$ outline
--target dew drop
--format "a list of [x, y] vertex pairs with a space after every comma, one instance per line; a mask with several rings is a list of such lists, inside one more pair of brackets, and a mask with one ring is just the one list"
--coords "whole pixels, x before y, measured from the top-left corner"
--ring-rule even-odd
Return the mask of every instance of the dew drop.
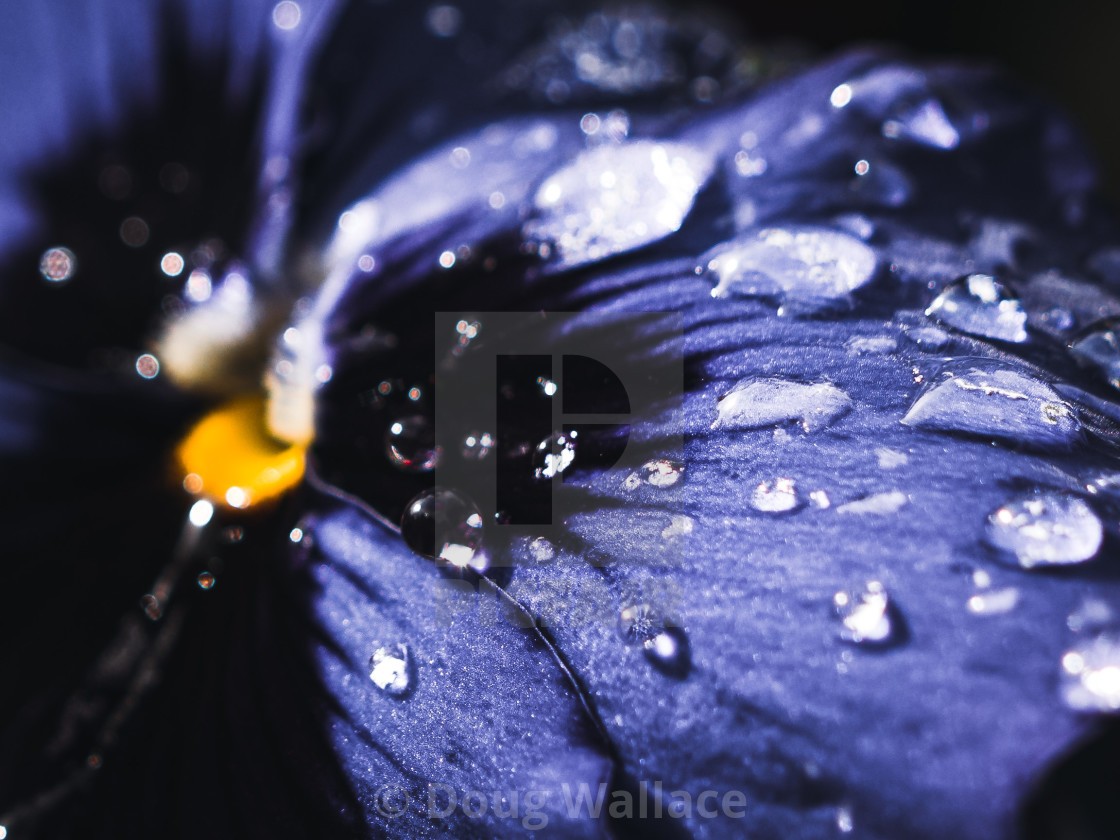
[[885, 515], [895, 513], [908, 503], [909, 499], [906, 494], [898, 490], [892, 490], [873, 494], [844, 504], [837, 507], [837, 513], [852, 515]]
[[1015, 556], [1023, 568], [1077, 564], [1091, 560], [1099, 552], [1103, 539], [1103, 524], [1089, 505], [1079, 497], [1055, 493], [1047, 493], [1011, 501], [991, 513], [987, 519], [986, 539], [993, 546]]
[[435, 441], [435, 434], [433, 425], [427, 417], [420, 415], [403, 418], [392, 423], [386, 435], [386, 448], [389, 459], [395, 466], [405, 471], [418, 473], [431, 471], [436, 467], [440, 459], [441, 452]]
[[899, 641], [901, 621], [889, 596], [882, 584], [877, 581], [869, 581], [861, 591], [838, 591], [833, 599], [834, 610], [841, 623], [840, 636], [842, 640], [855, 644], [874, 647], [888, 646]]
[[966, 333], [1013, 343], [1023, 343], [1029, 339], [1025, 328], [1027, 316], [1019, 299], [1010, 292], [1006, 286], [989, 274], [971, 274], [959, 279], [945, 288], [934, 300], [926, 310], [926, 314], [942, 323]]
[[643, 642], [643, 653], [648, 661], [658, 670], [666, 675], [681, 678], [687, 674], [691, 666], [690, 646], [687, 634], [681, 627], [667, 627]]
[[973, 595], [967, 602], [967, 608], [972, 614], [982, 616], [990, 616], [1006, 614], [1015, 608], [1019, 601], [1020, 593], [1018, 589], [1010, 587], [1002, 589], [987, 591]]
[[382, 691], [394, 697], [401, 697], [408, 693], [412, 685], [410, 656], [406, 645], [400, 643], [376, 648], [368, 663], [370, 669], [369, 676], [371, 681]]
[[640, 140], [616, 145], [606, 145], [585, 151], [570, 164], [546, 179], [533, 199], [537, 216], [525, 224], [523, 233], [530, 243], [551, 245], [559, 268], [572, 268], [642, 247], [678, 231], [690, 211], [695, 197], [711, 175], [712, 161], [707, 155], [687, 145]]
[[54, 247], [45, 251], [40, 258], [39, 269], [43, 278], [52, 283], [64, 283], [73, 277], [77, 267], [77, 261], [73, 252], [64, 247]]
[[1070, 345], [1070, 351], [1079, 362], [1097, 371], [1112, 387], [1120, 389], [1120, 338], [1117, 334], [1117, 320], [1107, 319], [1091, 326], [1083, 336]]
[[787, 228], [768, 228], [747, 233], [715, 247], [701, 257], [700, 267], [716, 284], [712, 291], [712, 297], [726, 297], [730, 295], [775, 297], [806, 302], [839, 300], [868, 283], [874, 276], [877, 264], [875, 252], [860, 240], [844, 232], [825, 228], [791, 227]]
[[674, 485], [681, 479], [683, 471], [683, 465], [677, 462], [665, 459], [654, 459], [644, 463], [638, 470], [630, 474], [624, 483], [624, 487], [629, 490], [633, 490], [645, 484], [660, 488], [666, 488]]
[[1050, 386], [1013, 368], [995, 363], [969, 363], [950, 366], [917, 399], [900, 422], [915, 428], [958, 433], [1003, 441], [1014, 446], [1026, 446], [1041, 449], [1068, 450], [1080, 439], [1081, 424], [1075, 413]]
[[718, 413], [710, 428], [731, 430], [761, 428], [798, 420], [807, 433], [827, 426], [851, 410], [852, 401], [845, 392], [828, 383], [811, 384], [779, 379], [745, 379], [736, 384], [730, 391], [720, 398], [716, 407]]
[[1120, 637], [1112, 633], [1105, 633], [1078, 644], [1064, 654], [1061, 661], [1062, 681], [1061, 691], [1062, 697], [1067, 706], [1075, 711], [1094, 712], [1115, 712], [1120, 710]]
[[950, 340], [949, 334], [937, 327], [919, 327], [905, 330], [903, 334], [907, 339], [921, 350], [929, 352], [940, 352], [947, 346]]
[[204, 590], [209, 590], [213, 588], [216, 582], [216, 576], [212, 573], [208, 571], [204, 571], [197, 576], [197, 585]]
[[538, 444], [533, 454], [534, 477], [538, 479], [550, 479], [562, 473], [573, 463], [576, 452], [576, 432], [556, 432]]
[[401, 535], [411, 550], [422, 556], [443, 561], [454, 567], [461, 568], [473, 565], [483, 540], [483, 519], [475, 503], [459, 491], [439, 487], [419, 493], [406, 507], [401, 523]]
[[787, 478], [778, 478], [772, 482], [766, 481], [759, 483], [752, 493], [750, 501], [751, 506], [760, 512], [771, 513], [785, 513], [797, 509], [801, 503], [797, 494], [794, 480]]

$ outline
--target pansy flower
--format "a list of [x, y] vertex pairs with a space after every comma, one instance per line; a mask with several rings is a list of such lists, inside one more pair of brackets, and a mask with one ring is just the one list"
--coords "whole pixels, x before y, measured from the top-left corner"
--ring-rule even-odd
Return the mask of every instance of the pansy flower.
[[5, 554], [0, 836], [978, 838], [1109, 834], [1111, 714], [1120, 708], [1120, 639], [1116, 575], [1120, 249], [1074, 130], [997, 71], [865, 49], [810, 65], [744, 44], [728, 27], [652, 6], [564, 7], [536, 2], [166, 2], [12, 7], [0, 28], [0, 408]]

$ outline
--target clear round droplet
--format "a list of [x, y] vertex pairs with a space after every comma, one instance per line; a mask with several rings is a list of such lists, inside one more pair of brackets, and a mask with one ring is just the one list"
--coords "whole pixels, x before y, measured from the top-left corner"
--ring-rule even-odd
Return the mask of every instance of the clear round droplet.
[[1087, 329], [1084, 335], [1070, 345], [1070, 352], [1079, 362], [1094, 370], [1113, 387], [1120, 389], [1120, 338], [1117, 331], [1117, 322], [1114, 318], [1096, 323]]
[[1002, 283], [989, 274], [972, 274], [961, 278], [948, 286], [935, 298], [926, 311], [926, 315], [942, 323], [966, 333], [1013, 343], [1022, 343], [1028, 340], [1026, 329], [1027, 315], [1019, 299]]
[[533, 461], [534, 477], [538, 479], [550, 479], [562, 473], [569, 468], [575, 459], [577, 434], [573, 432], [556, 432], [538, 444], [533, 453]]
[[471, 566], [479, 553], [484, 534], [482, 515], [474, 502], [462, 493], [447, 488], [437, 487], [420, 493], [407, 505], [401, 521], [401, 534], [409, 548], [421, 556], [439, 560], [457, 568]]
[[407, 646], [399, 643], [376, 648], [368, 663], [370, 669], [369, 676], [372, 682], [382, 691], [391, 696], [400, 697], [408, 693], [412, 685], [410, 657]]
[[749, 232], [714, 248], [701, 257], [699, 270], [705, 272], [716, 284], [712, 291], [712, 297], [742, 296], [779, 297], [790, 301], [827, 302], [843, 298], [869, 282], [874, 276], [877, 264], [874, 250], [855, 237], [841, 231], [824, 228], [792, 227], [788, 228], [770, 228]]
[[806, 432], [824, 428], [848, 412], [852, 406], [852, 401], [846, 393], [830, 383], [806, 383], [777, 379], [744, 379], [734, 385], [717, 403], [717, 416], [711, 425], [713, 429], [733, 430], [761, 428], [798, 420]]
[[665, 628], [643, 642], [643, 652], [647, 660], [658, 670], [670, 676], [679, 678], [686, 675], [691, 665], [691, 657], [688, 636], [682, 628], [673, 626]]
[[837, 592], [833, 599], [835, 613], [841, 623], [840, 638], [846, 642], [873, 647], [890, 645], [899, 641], [901, 635], [900, 620], [887, 592], [879, 581], [869, 581], [862, 590]]
[[395, 466], [405, 471], [418, 473], [431, 471], [438, 465], [441, 452], [435, 441], [434, 425], [427, 417], [419, 415], [402, 418], [392, 423], [386, 435], [386, 448], [389, 459]]
[[1014, 556], [1022, 568], [1078, 564], [1090, 560], [1097, 555], [1103, 540], [1103, 524], [1093, 509], [1082, 498], [1063, 494], [1047, 493], [1011, 501], [991, 513], [987, 519], [986, 539], [993, 546]]
[[1065, 652], [1061, 660], [1062, 683], [1061, 688], [1062, 699], [1068, 707], [1076, 711], [1114, 713], [1120, 710], [1120, 637], [1113, 633], [1105, 633], [1082, 642]]
[[216, 582], [216, 576], [212, 573], [208, 571], [204, 571], [197, 576], [197, 584], [201, 589], [206, 590], [213, 588]]
[[779, 478], [772, 481], [765, 481], [758, 483], [751, 494], [750, 503], [755, 510], [766, 513], [785, 513], [797, 509], [801, 503], [797, 493], [794, 480], [787, 478]]

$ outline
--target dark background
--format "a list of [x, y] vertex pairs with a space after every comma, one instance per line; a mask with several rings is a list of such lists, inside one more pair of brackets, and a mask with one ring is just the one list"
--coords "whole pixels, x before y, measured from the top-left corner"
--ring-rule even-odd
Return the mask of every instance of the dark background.
[[[1062, 107], [1081, 128], [1101, 167], [1103, 185], [1114, 210], [1120, 207], [1120, 2], [1112, 0], [1069, 0], [1062, 2], [987, 0], [867, 0], [799, 2], [795, 0], [748, 1], [714, 0], [714, 5], [741, 20], [747, 32], [765, 41], [780, 40], [800, 41], [826, 53], [851, 44], [877, 42], [900, 44], [920, 53], [990, 60], [1008, 69], [1042, 97]], [[694, 4], [677, 2], [683, 9]]]

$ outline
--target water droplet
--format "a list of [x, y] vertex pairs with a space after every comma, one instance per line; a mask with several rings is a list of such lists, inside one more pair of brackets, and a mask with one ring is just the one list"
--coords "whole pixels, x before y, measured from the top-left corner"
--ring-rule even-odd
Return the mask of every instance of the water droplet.
[[926, 315], [963, 332], [1008, 342], [1023, 343], [1029, 339], [1025, 328], [1027, 316], [1019, 299], [1010, 292], [1006, 286], [989, 274], [971, 274], [959, 279], [945, 288], [934, 300], [926, 311]]
[[831, 507], [831, 500], [827, 492], [823, 490], [814, 490], [809, 495], [810, 500], [816, 508], [825, 509]]
[[72, 251], [63, 247], [55, 247], [47, 250], [42, 254], [39, 265], [40, 274], [48, 281], [54, 283], [62, 283], [72, 278], [77, 270], [77, 260]]
[[182, 273], [185, 266], [185, 262], [182, 256], [176, 252], [168, 252], [161, 257], [160, 268], [163, 273], [170, 277], [175, 277]]
[[1081, 498], [1057, 493], [1047, 493], [1016, 500], [1005, 504], [988, 516], [986, 538], [991, 545], [1014, 555], [1023, 568], [1076, 564], [1091, 560], [1100, 549], [1103, 538], [1103, 525], [1093, 509]]
[[968, 611], [976, 615], [987, 616], [1000, 615], [1010, 612], [1018, 603], [1020, 594], [1018, 589], [1012, 587], [996, 590], [986, 591], [981, 594], [976, 594], [969, 598], [967, 605]]
[[823, 228], [791, 227], [787, 228], [768, 228], [747, 233], [715, 247], [701, 257], [700, 266], [716, 283], [712, 291], [713, 298], [734, 295], [773, 297], [806, 302], [826, 302], [844, 298], [870, 281], [875, 273], [877, 263], [874, 251], [860, 240], [844, 232]]
[[1109, 632], [1084, 641], [1067, 651], [1062, 658], [1062, 697], [1067, 706], [1075, 711], [1098, 712], [1115, 712], [1120, 710], [1120, 638]]
[[437, 466], [441, 452], [435, 441], [435, 434], [433, 425], [427, 417], [419, 415], [399, 419], [391, 424], [386, 436], [386, 447], [389, 460], [400, 469], [410, 472], [429, 472]]
[[481, 461], [489, 456], [495, 445], [495, 441], [492, 435], [486, 432], [473, 431], [465, 435], [461, 452], [464, 459], [474, 461]]
[[204, 571], [197, 576], [197, 584], [201, 589], [206, 590], [212, 589], [216, 582], [216, 576], [212, 573], [208, 571]]
[[842, 625], [840, 635], [844, 641], [867, 646], [887, 646], [900, 640], [900, 617], [883, 585], [877, 581], [869, 581], [862, 591], [838, 591], [833, 599], [834, 610]]
[[751, 495], [750, 504], [758, 511], [768, 513], [783, 513], [795, 510], [801, 505], [797, 494], [794, 480], [786, 478], [780, 478], [771, 482], [765, 481], [758, 484]]
[[1003, 441], [1015, 446], [1060, 450], [1070, 449], [1080, 436], [1081, 424], [1076, 415], [1051, 387], [1012, 368], [993, 363], [975, 363], [967, 362], [947, 368], [918, 398], [901, 421], [905, 425], [921, 429], [960, 433]]
[[1117, 320], [1107, 319], [1089, 327], [1083, 336], [1070, 345], [1070, 351], [1078, 361], [1095, 370], [1115, 388], [1120, 388], [1120, 338], [1117, 334]]
[[628, 476], [624, 484], [625, 488], [629, 490], [635, 490], [644, 483], [655, 487], [662, 488], [673, 486], [680, 480], [684, 469], [682, 464], [665, 459], [654, 459], [644, 463], [638, 470]]
[[826, 427], [852, 409], [852, 401], [845, 392], [828, 383], [811, 384], [779, 379], [745, 379], [736, 384], [729, 392], [720, 398], [717, 404], [717, 416], [710, 427], [731, 430], [760, 428], [798, 420], [806, 432]]
[[903, 334], [906, 338], [920, 349], [929, 352], [940, 352], [947, 346], [950, 340], [949, 334], [937, 327], [920, 327], [905, 330]]
[[450, 489], [438, 487], [419, 493], [407, 506], [401, 520], [401, 534], [409, 548], [421, 556], [441, 560], [457, 568], [474, 565], [483, 539], [483, 521], [477, 506], [466, 495]]
[[854, 828], [854, 824], [851, 809], [847, 807], [839, 807], [836, 812], [836, 825], [839, 832], [844, 834], [848, 834], [852, 832]]
[[894, 352], [897, 348], [897, 339], [892, 336], [853, 336], [845, 342], [845, 348], [850, 352], [858, 354], [884, 354]]
[[687, 634], [681, 627], [667, 627], [644, 641], [642, 646], [645, 657], [656, 669], [669, 676], [683, 678], [689, 671], [691, 664], [690, 646]]
[[909, 500], [906, 494], [897, 490], [874, 494], [836, 507], [837, 513], [844, 514], [867, 515], [885, 515], [894, 513], [907, 504]]
[[570, 268], [630, 251], [657, 241], [677, 231], [692, 208], [694, 199], [712, 172], [711, 158], [688, 145], [641, 140], [617, 145], [606, 145], [585, 151], [570, 164], [546, 179], [533, 199], [538, 216], [526, 223], [523, 233], [530, 242], [554, 247], [559, 268]]
[[550, 479], [563, 472], [573, 463], [576, 452], [576, 432], [556, 432], [538, 444], [533, 455], [534, 477], [538, 479]]
[[376, 648], [368, 663], [370, 670], [369, 677], [379, 689], [394, 697], [402, 697], [408, 693], [412, 685], [410, 656], [406, 645], [400, 643]]

